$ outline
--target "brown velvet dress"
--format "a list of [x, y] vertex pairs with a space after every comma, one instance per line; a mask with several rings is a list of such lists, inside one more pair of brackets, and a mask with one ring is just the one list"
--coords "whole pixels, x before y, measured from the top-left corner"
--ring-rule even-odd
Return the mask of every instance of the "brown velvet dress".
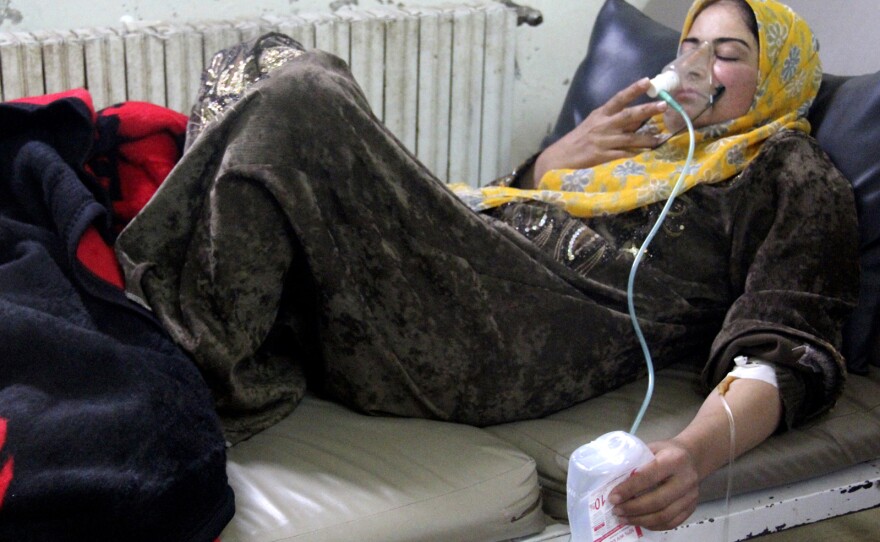
[[[659, 213], [660, 205], [584, 223], [544, 204], [513, 204], [481, 215], [473, 212], [415, 159], [375, 118], [344, 63], [329, 55], [310, 51], [288, 62], [255, 83], [199, 135], [155, 197], [120, 236], [117, 244], [131, 295], [155, 311], [175, 340], [190, 352], [212, 390], [230, 441], [243, 439], [289, 414], [308, 388], [365, 412], [440, 419], [482, 425], [542, 416], [631, 381], [644, 371], [644, 361], [627, 312], [625, 289], [633, 254]], [[737, 353], [757, 355], [803, 374], [807, 395], [795, 420], [821, 412], [834, 402], [843, 385], [844, 365], [838, 351], [842, 323], [855, 302], [858, 282], [855, 215], [851, 188], [809, 137], [788, 132], [774, 137], [744, 173], [730, 181], [696, 187], [680, 197], [642, 264], [636, 283], [636, 308], [658, 367], [684, 359], [704, 368], [708, 383], [721, 379]]]

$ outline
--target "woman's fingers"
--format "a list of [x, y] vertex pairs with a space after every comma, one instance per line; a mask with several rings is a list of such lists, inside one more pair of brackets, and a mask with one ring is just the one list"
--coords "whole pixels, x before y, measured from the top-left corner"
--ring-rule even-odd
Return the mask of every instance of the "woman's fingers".
[[693, 459], [687, 451], [672, 441], [653, 444], [655, 460], [641, 468], [611, 492], [611, 502], [616, 505], [613, 511], [628, 523], [656, 530], [665, 530], [675, 527], [685, 520], [696, 508], [699, 492], [699, 479]]
[[620, 516], [623, 521], [628, 524], [637, 525], [656, 531], [660, 531], [672, 529], [682, 524], [693, 512], [696, 508], [697, 502], [697, 496], [695, 494], [693, 498], [683, 499], [676, 499], [657, 511], [642, 515], [624, 516]]
[[626, 129], [636, 129], [648, 119], [657, 114], [665, 111], [668, 106], [666, 102], [659, 100], [633, 106], [629, 105], [644, 94], [650, 86], [648, 78], [643, 78], [626, 87], [618, 92], [603, 105], [596, 110], [601, 115], [615, 119], [617, 123]]
[[667, 103], [663, 101], [655, 101], [626, 108], [619, 112], [615, 116], [615, 120], [617, 124], [622, 130], [629, 131], [635, 131], [640, 127], [649, 119], [658, 114], [665, 112], [668, 107]]
[[624, 110], [626, 107], [636, 99], [646, 93], [650, 85], [649, 78], [643, 78], [635, 82], [619, 91], [613, 96], [602, 106], [598, 109], [604, 110], [607, 115], [612, 115]]
[[644, 79], [635, 82], [617, 93], [606, 103], [592, 112], [574, 129], [545, 150], [538, 159], [533, 170], [533, 183], [537, 183], [546, 171], [553, 169], [581, 169], [591, 167], [613, 160], [630, 157], [642, 151], [656, 147], [660, 142], [655, 134], [636, 132], [650, 118], [666, 110], [667, 104], [661, 101], [632, 106], [628, 105], [647, 90], [649, 81]]
[[655, 530], [666, 530], [676, 526], [686, 519], [696, 507], [699, 493], [697, 487], [689, 484], [677, 483], [676, 476], [668, 479], [648, 492], [638, 496], [615, 508], [615, 514], [622, 518], [626, 523], [640, 525]]

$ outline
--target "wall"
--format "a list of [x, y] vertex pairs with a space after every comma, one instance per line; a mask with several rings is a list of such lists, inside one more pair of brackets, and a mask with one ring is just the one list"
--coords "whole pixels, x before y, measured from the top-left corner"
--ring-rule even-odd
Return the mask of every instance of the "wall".
[[[874, 72], [880, 69], [880, 35], [877, 30], [880, 25], [880, 10], [877, 5], [877, 0], [784, 0], [791, 7], [807, 21], [820, 43], [820, 54], [826, 72], [842, 75], [855, 75]], [[643, 8], [646, 14], [661, 22], [678, 30], [693, 0], [650, 0]]]

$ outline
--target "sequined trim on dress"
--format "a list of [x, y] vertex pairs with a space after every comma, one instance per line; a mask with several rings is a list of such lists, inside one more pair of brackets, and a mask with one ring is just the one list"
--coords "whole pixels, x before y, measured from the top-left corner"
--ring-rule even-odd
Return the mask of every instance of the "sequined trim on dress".
[[186, 143], [187, 150], [193, 142], [207, 127], [221, 119], [229, 108], [240, 100], [250, 86], [266, 77], [272, 72], [291, 60], [303, 54], [305, 50], [299, 42], [283, 34], [270, 33], [215, 53], [211, 61], [202, 74], [199, 94], [190, 116], [187, 128]]
[[572, 217], [555, 207], [533, 203], [513, 203], [502, 206], [498, 217], [513, 227], [533, 243], [551, 253], [555, 259], [585, 277], [602, 259], [606, 252], [606, 247], [600, 236], [580, 220]]

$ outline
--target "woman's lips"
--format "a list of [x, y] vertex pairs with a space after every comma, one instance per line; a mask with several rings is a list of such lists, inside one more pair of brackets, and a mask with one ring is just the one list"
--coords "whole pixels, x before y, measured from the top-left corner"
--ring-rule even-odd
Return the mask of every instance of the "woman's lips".
[[703, 94], [691, 89], [680, 89], [674, 93], [673, 97], [679, 102], [694, 102], [698, 100], [705, 100], [705, 96]]

